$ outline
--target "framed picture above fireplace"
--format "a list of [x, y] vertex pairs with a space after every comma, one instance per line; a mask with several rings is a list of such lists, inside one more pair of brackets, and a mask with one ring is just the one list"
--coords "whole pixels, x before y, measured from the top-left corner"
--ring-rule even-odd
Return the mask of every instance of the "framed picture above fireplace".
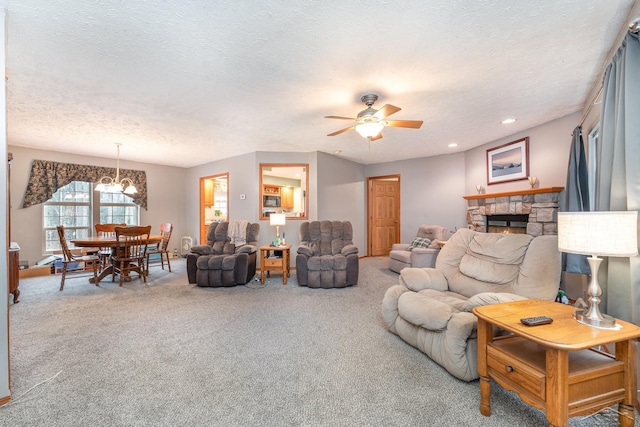
[[526, 180], [529, 174], [529, 138], [526, 137], [503, 145], [486, 150], [487, 174], [487, 185], [520, 180]]

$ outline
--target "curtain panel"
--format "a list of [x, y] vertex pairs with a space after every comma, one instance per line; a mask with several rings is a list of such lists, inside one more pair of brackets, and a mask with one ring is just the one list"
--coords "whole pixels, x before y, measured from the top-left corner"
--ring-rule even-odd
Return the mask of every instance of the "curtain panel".
[[[34, 205], [43, 203], [50, 199], [58, 189], [74, 181], [97, 182], [104, 176], [115, 177], [116, 173], [116, 168], [92, 166], [41, 160], [33, 160], [29, 179], [23, 200], [22, 208], [26, 208]], [[132, 196], [133, 202], [147, 210], [147, 192], [146, 171], [120, 169], [120, 176], [131, 179], [139, 192]]]
[[[596, 180], [596, 211], [640, 211], [640, 131], [640, 61], [640, 42], [637, 35], [628, 33], [607, 69], [604, 76], [601, 118], [601, 141], [596, 154], [597, 167]], [[607, 314], [640, 325], [640, 256], [628, 258], [610, 257], [604, 262], [606, 277], [602, 298]]]
[[[589, 211], [588, 171], [581, 126], [577, 126], [573, 132], [566, 184], [560, 204], [560, 210], [566, 212], [576, 212]], [[572, 273], [577, 273], [589, 275], [591, 272], [585, 255], [563, 253], [564, 271]]]

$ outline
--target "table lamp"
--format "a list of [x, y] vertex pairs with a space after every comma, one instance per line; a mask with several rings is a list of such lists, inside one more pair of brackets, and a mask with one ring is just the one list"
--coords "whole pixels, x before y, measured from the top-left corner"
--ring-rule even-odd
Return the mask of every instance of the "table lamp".
[[600, 312], [599, 306], [602, 290], [598, 282], [598, 270], [602, 259], [597, 256], [630, 257], [638, 254], [637, 239], [637, 211], [603, 211], [599, 212], [558, 212], [558, 249], [563, 252], [576, 254], [591, 255], [587, 258], [591, 271], [591, 278], [587, 289], [588, 299], [588, 308], [575, 311], [573, 316], [578, 322], [595, 327], [610, 329], [615, 328], [615, 319]]
[[280, 238], [279, 227], [281, 225], [285, 225], [286, 223], [286, 218], [285, 214], [272, 214], [269, 216], [270, 220], [270, 225], [273, 226], [275, 225], [277, 229], [276, 234], [276, 240], [274, 244], [279, 245]]

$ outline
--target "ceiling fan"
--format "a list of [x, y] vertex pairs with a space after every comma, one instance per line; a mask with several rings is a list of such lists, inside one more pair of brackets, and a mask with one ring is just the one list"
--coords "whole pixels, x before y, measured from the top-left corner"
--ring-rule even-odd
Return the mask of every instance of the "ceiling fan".
[[424, 121], [410, 120], [386, 120], [387, 117], [401, 110], [401, 109], [393, 105], [387, 104], [377, 110], [371, 107], [379, 97], [374, 94], [367, 94], [361, 97], [361, 100], [368, 108], [358, 113], [356, 118], [337, 116], [324, 116], [327, 118], [356, 121], [353, 125], [329, 134], [326, 136], [334, 136], [350, 130], [354, 129], [362, 136], [372, 141], [377, 140], [382, 138], [381, 130], [386, 126], [419, 129]]

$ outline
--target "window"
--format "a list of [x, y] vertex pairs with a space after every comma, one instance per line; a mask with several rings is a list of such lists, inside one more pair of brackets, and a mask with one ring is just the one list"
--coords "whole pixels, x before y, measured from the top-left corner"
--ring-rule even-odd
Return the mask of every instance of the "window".
[[137, 225], [139, 221], [139, 208], [128, 196], [118, 193], [99, 193], [93, 194], [93, 184], [89, 182], [74, 181], [69, 184], [60, 188], [54, 193], [53, 197], [43, 204], [43, 221], [44, 243], [43, 252], [47, 253], [61, 249], [56, 227], [62, 224], [65, 228], [65, 235], [67, 239], [82, 238], [88, 237], [93, 234], [94, 222], [107, 223], [125, 223], [129, 225]]
[[125, 223], [128, 225], [138, 225], [138, 205], [134, 204], [132, 198], [121, 193], [111, 193], [101, 192], [99, 199], [99, 223]]
[[58, 190], [44, 205], [43, 209], [43, 213], [45, 252], [61, 249], [56, 227], [59, 225], [64, 225], [67, 239], [88, 237], [92, 226], [91, 217], [91, 192], [92, 184], [87, 182], [74, 181]]

